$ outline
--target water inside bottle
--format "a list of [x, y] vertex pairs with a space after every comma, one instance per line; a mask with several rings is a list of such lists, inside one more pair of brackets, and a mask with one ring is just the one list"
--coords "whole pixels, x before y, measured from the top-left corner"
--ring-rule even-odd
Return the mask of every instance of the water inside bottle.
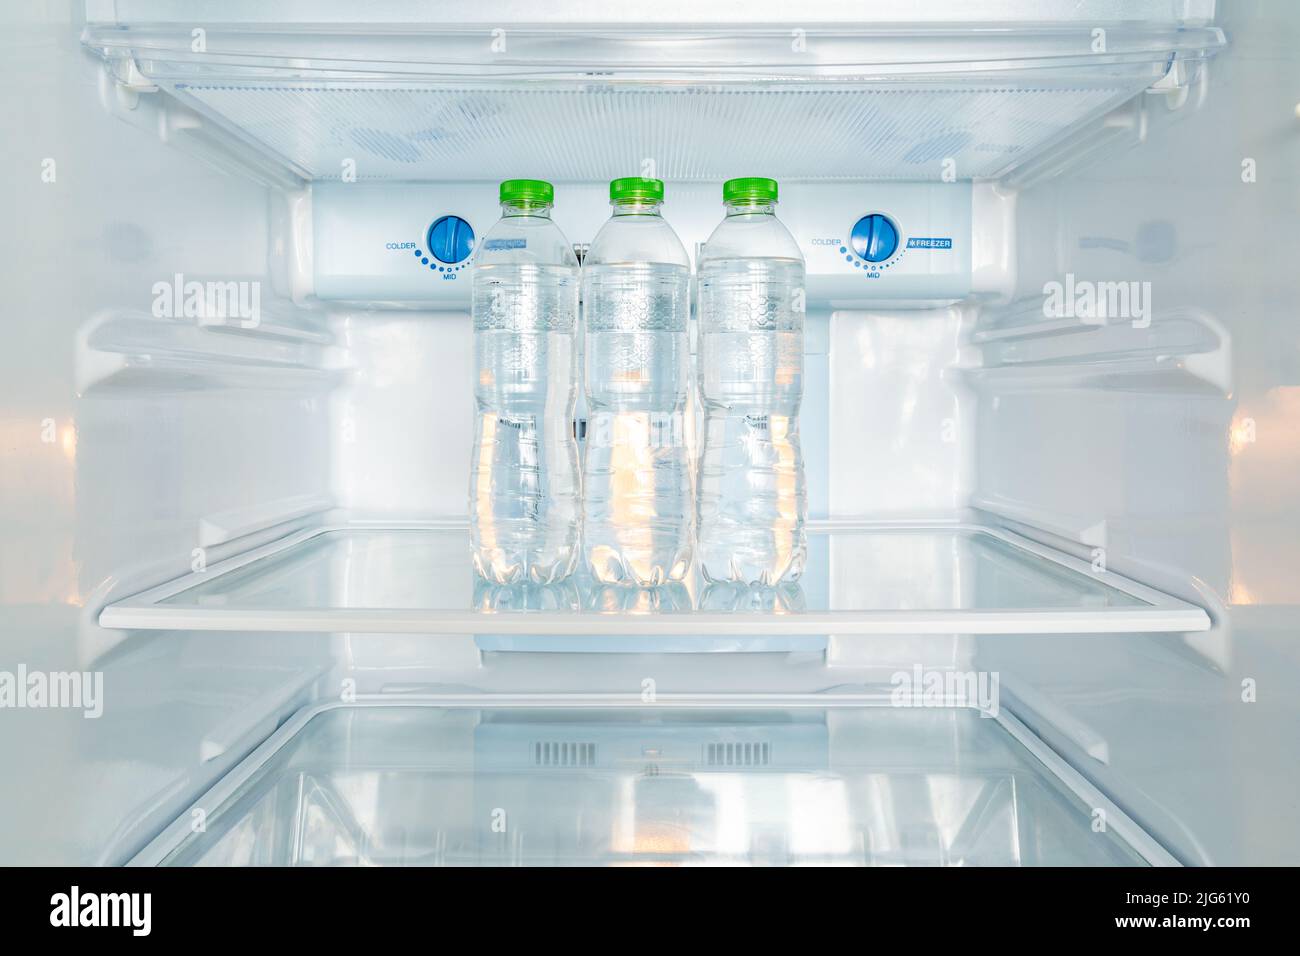
[[473, 302], [477, 377], [475, 388], [477, 411], [470, 484], [471, 540], [475, 571], [495, 584], [551, 584], [571, 574], [579, 555], [580, 502], [577, 446], [571, 428], [576, 395], [576, 268], [506, 262], [480, 265], [475, 273]]
[[699, 480], [699, 562], [706, 580], [768, 586], [799, 578], [806, 558], [806, 493], [799, 434], [799, 414], [803, 388], [803, 315], [797, 299], [803, 290], [804, 268], [801, 261], [757, 258], [704, 260], [699, 275], [700, 329], [699, 348], [700, 390], [705, 418]]
[[589, 568], [597, 583], [653, 586], [683, 579], [691, 563], [693, 500], [690, 456], [685, 437], [690, 355], [687, 335], [689, 268], [670, 263], [587, 264], [584, 281], [588, 418], [584, 486], [584, 531]]

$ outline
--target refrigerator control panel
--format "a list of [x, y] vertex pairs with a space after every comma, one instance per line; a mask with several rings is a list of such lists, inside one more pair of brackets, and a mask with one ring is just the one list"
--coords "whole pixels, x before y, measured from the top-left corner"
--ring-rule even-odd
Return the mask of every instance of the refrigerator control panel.
[[871, 183], [792, 186], [790, 209], [777, 207], [803, 248], [807, 268], [809, 304], [833, 308], [869, 308], [874, 305], [925, 306], [960, 300], [972, 293], [972, 187], [965, 183]]
[[[873, 304], [922, 306], [959, 300], [972, 293], [972, 186], [959, 183], [793, 183], [782, 186], [776, 212], [798, 241], [807, 265], [807, 304], [813, 308], [870, 308]], [[500, 215], [496, 184], [330, 184], [313, 186], [310, 290], [319, 299], [452, 310], [469, 309], [471, 277], [477, 254]], [[720, 184], [669, 184], [663, 212], [695, 262], [723, 213]], [[610, 214], [606, 189], [598, 184], [557, 184], [553, 218], [575, 247], [590, 243]]]

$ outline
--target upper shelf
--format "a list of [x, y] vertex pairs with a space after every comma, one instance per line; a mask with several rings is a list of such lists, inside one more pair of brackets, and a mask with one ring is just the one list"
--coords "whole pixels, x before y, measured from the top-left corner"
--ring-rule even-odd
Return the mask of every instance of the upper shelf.
[[409, 527], [351, 524], [308, 529], [103, 609], [99, 623], [114, 628], [515, 635], [672, 635], [684, 637], [788, 635], [1161, 632], [1205, 630], [1210, 622], [1204, 611], [1108, 571], [1096, 574], [1088, 563], [999, 529], [970, 525], [818, 525], [809, 534], [809, 555], [803, 579], [773, 591], [707, 584], [695, 577], [678, 586], [644, 590], [597, 586], [580, 576], [563, 585], [524, 588], [494, 586], [476, 579], [470, 567], [468, 533], [463, 525]]
[[191, 24], [128, 21], [89, 24], [83, 42], [106, 58], [122, 82], [163, 89], [267, 159], [305, 180], [339, 180], [347, 168], [358, 180], [479, 181], [528, 174], [563, 181], [592, 181], [649, 170], [668, 180], [714, 180], [756, 169], [780, 179], [995, 179], [1006, 175], [1065, 136], [1169, 75], [1175, 60], [1197, 62], [1224, 45], [1218, 28], [1170, 22], [892, 23], [676, 25], [492, 24], [405, 25], [213, 23], [197, 37]]

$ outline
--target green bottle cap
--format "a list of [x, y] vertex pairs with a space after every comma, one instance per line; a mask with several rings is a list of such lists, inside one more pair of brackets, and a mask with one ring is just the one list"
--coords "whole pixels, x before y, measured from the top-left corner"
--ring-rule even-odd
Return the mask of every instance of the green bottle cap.
[[610, 184], [610, 199], [613, 203], [636, 202], [662, 202], [664, 195], [664, 185], [661, 180], [638, 177], [627, 177], [613, 180]]
[[762, 203], [775, 203], [778, 197], [778, 184], [774, 179], [759, 177], [745, 177], [728, 180], [723, 185], [723, 201], [727, 204]]
[[528, 179], [514, 179], [501, 182], [499, 189], [499, 199], [502, 204], [529, 206], [541, 206], [554, 204], [554, 188], [550, 182]]

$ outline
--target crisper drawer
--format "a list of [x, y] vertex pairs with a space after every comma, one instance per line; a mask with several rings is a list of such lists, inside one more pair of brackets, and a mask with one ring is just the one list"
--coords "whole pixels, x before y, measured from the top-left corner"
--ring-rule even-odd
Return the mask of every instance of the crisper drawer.
[[967, 708], [904, 709], [864, 700], [742, 701], [663, 698], [654, 706], [615, 707], [576, 696], [467, 703], [433, 699], [374, 700], [303, 710], [135, 858], [136, 864], [317, 865], [703, 865], [731, 864], [960, 865], [1167, 864], [1175, 862], [1157, 843], [1006, 712], [990, 718]]

